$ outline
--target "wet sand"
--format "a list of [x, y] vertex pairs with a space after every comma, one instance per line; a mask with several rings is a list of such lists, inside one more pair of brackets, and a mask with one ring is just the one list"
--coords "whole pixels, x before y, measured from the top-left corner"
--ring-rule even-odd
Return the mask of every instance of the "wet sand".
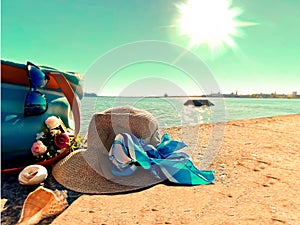
[[[293, 115], [234, 121], [227, 122], [224, 135], [222, 133], [221, 145], [216, 157], [209, 169], [215, 170], [215, 184], [199, 186], [182, 186], [166, 184], [159, 184], [147, 189], [125, 194], [109, 195], [83, 195], [70, 191], [68, 199], [70, 205], [65, 211], [55, 218], [46, 219], [38, 224], [46, 224], [60, 225], [69, 224], [165, 224], [297, 224], [300, 220], [300, 182], [299, 178], [300, 170], [300, 114]], [[24, 199], [34, 187], [24, 187], [19, 185], [13, 176], [9, 177], [2, 176], [1, 217], [2, 224], [14, 224], [18, 220]], [[191, 154], [195, 164], [200, 166], [200, 162], [212, 139], [211, 132], [215, 125], [207, 124], [186, 129], [175, 127], [164, 130], [169, 133], [172, 139], [180, 139], [189, 137], [187, 133], [199, 129], [199, 137], [196, 141], [192, 134], [188, 142], [196, 144]], [[45, 182], [45, 187], [63, 189], [51, 176]]]

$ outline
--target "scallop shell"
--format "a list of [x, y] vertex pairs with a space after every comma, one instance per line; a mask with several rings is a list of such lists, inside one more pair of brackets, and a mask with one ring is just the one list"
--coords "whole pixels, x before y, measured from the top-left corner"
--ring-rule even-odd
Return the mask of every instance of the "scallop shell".
[[24, 202], [23, 207], [20, 218], [17, 225], [35, 225], [41, 220], [48, 217], [56, 215], [62, 212], [68, 205], [66, 200], [67, 196], [67, 191], [59, 191], [57, 190], [53, 191], [44, 187], [40, 186], [34, 191], [30, 193], [27, 197]]
[[18, 177], [19, 183], [23, 185], [34, 185], [39, 184], [45, 180], [47, 178], [48, 174], [47, 170], [44, 166], [38, 165], [32, 165], [25, 167], [20, 173]]

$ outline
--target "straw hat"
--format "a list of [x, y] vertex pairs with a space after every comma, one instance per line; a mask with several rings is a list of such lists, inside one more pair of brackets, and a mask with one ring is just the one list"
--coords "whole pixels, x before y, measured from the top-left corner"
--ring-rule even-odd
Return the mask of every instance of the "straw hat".
[[139, 189], [151, 186], [162, 181], [156, 178], [148, 171], [139, 166], [133, 175], [124, 177], [118, 176], [114, 176], [111, 172], [111, 163], [108, 156], [108, 153], [116, 135], [120, 133], [130, 133], [135, 135], [136, 137], [145, 139], [145, 142], [155, 146], [161, 141], [158, 132], [158, 122], [149, 112], [128, 106], [123, 106], [109, 109], [103, 112], [94, 114], [89, 125], [87, 143], [87, 149], [78, 150], [69, 154], [67, 157], [57, 163], [53, 168], [52, 173], [55, 179], [61, 184], [67, 188], [82, 193], [97, 194], [120, 193]]

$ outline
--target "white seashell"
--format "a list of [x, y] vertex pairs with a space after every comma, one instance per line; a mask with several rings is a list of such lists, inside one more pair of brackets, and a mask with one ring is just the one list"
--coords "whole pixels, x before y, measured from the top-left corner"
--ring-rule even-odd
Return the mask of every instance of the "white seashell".
[[45, 180], [47, 178], [48, 174], [47, 170], [44, 166], [38, 165], [32, 165], [25, 167], [20, 173], [18, 177], [19, 183], [23, 185], [34, 185], [39, 184]]
[[44, 187], [40, 186], [34, 191], [29, 194], [25, 200], [23, 206], [20, 219], [16, 225], [34, 225], [38, 223], [43, 219], [52, 216], [56, 215], [62, 212], [68, 205], [66, 200], [67, 196], [67, 191], [59, 191], [57, 190], [53, 191]]

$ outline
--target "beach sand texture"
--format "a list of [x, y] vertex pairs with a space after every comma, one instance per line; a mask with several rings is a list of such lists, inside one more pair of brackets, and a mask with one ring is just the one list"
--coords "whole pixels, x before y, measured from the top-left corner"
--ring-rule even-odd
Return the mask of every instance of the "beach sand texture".
[[[222, 144], [216, 158], [210, 168], [216, 171], [216, 179], [214, 184], [199, 186], [180, 186], [164, 184], [159, 184], [144, 190], [125, 194], [111, 195], [83, 195], [75, 197], [73, 202], [64, 212], [57, 217], [42, 221], [40, 224], [51, 224], [55, 225], [74, 224], [162, 224], [299, 224], [300, 218], [300, 138], [300, 114], [293, 115], [234, 121], [227, 122]], [[199, 152], [206, 148], [209, 140], [212, 125], [208, 124], [199, 126], [201, 137], [198, 141], [196, 149], [192, 155], [195, 165], [200, 161]], [[4, 203], [12, 203], [14, 199], [7, 199], [3, 193], [10, 191], [5, 189], [8, 185], [2, 183], [2, 219], [2, 224], [15, 224], [9, 222], [14, 221], [6, 211], [8, 207]], [[180, 139], [182, 132], [181, 127], [175, 127], [164, 130], [169, 133], [172, 139]], [[22, 193], [25, 187], [19, 186], [18, 190]], [[69, 192], [74, 197], [76, 193]], [[19, 213], [20, 209], [14, 215], [15, 217]]]

